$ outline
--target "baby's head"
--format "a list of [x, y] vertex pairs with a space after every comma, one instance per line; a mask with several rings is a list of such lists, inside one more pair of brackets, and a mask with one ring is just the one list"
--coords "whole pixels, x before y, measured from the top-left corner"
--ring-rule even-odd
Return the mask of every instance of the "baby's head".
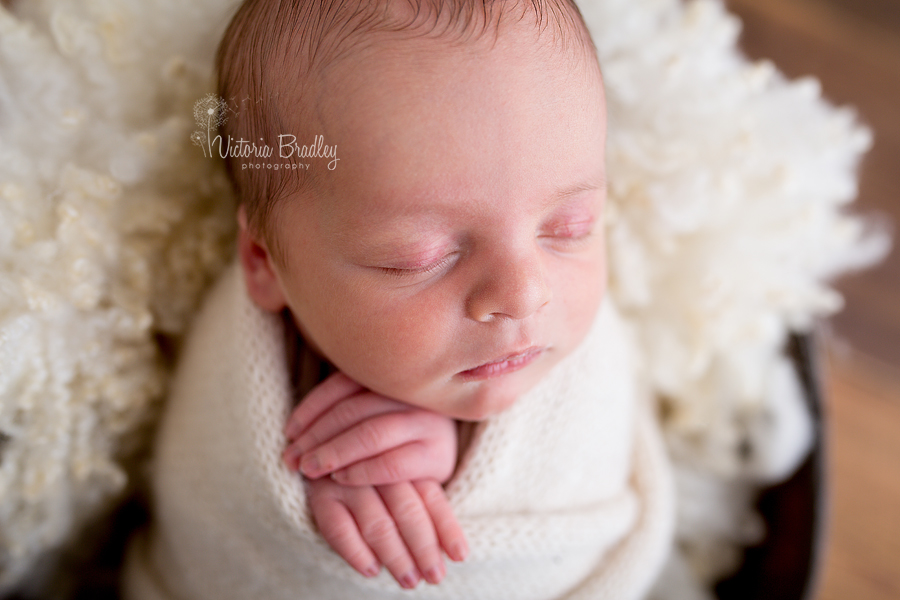
[[291, 133], [304, 145], [321, 135], [326, 145], [337, 147], [338, 164], [329, 170], [328, 159], [308, 160], [309, 170], [243, 169], [240, 158], [228, 165], [241, 201], [240, 255], [248, 290], [257, 305], [274, 312], [287, 307], [308, 344], [351, 378], [381, 394], [465, 420], [479, 420], [505, 409], [583, 341], [605, 292], [605, 258], [602, 217], [605, 194], [605, 103], [595, 52], [577, 9], [569, 0], [484, 1], [456, 0], [252, 1], [244, 4], [230, 26], [219, 52], [220, 94], [241, 105], [222, 133], [278, 147], [277, 136]]

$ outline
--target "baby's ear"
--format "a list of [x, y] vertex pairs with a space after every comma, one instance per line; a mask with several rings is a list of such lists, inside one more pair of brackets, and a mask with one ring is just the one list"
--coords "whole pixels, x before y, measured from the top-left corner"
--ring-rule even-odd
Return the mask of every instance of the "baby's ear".
[[259, 237], [249, 228], [244, 206], [240, 206], [237, 215], [239, 228], [238, 251], [247, 290], [252, 300], [263, 310], [274, 312], [279, 312], [287, 305], [280, 281], [276, 273], [273, 258], [264, 240]]

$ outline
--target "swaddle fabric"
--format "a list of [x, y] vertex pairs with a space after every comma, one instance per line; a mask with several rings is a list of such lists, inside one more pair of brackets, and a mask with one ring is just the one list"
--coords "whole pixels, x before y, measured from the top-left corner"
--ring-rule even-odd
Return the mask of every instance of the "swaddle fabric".
[[[584, 343], [509, 410], [479, 425], [470, 448], [446, 490], [470, 545], [470, 555], [464, 563], [449, 565], [447, 578], [438, 586], [420, 586], [414, 594], [425, 598], [550, 600], [568, 598], [638, 600], [647, 592], [668, 553], [674, 516], [673, 492], [661, 437], [637, 386], [633, 346], [610, 298], [606, 298]], [[291, 402], [281, 318], [258, 309], [247, 296], [238, 268], [231, 269], [215, 289], [189, 337], [155, 447], [152, 528], [133, 549], [127, 570], [128, 600], [224, 600], [257, 597], [271, 599], [350, 600], [363, 597], [374, 600], [410, 597], [385, 571], [375, 580], [365, 580], [325, 545], [310, 522], [301, 476], [286, 469], [280, 459], [285, 443], [282, 430]]]

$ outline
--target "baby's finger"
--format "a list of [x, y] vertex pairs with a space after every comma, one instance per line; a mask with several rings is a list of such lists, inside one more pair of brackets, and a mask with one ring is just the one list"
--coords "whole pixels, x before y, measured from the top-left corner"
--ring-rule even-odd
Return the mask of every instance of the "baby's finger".
[[301, 472], [308, 477], [314, 479], [356, 463], [420, 439], [422, 434], [418, 427], [410, 426], [410, 420], [401, 412], [390, 412], [367, 419], [304, 455], [300, 465]]
[[303, 453], [303, 449], [297, 442], [293, 442], [286, 447], [282, 454], [282, 460], [289, 470], [294, 471], [299, 470], [301, 457]]
[[300, 434], [324, 412], [339, 401], [364, 389], [361, 385], [352, 380], [341, 372], [337, 371], [311, 390], [302, 400], [299, 405], [289, 417], [284, 429], [285, 435], [289, 441], [293, 441]]
[[348, 507], [357, 523], [363, 539], [378, 559], [404, 589], [414, 589], [421, 577], [414, 561], [398, 530], [397, 523], [374, 488], [371, 488], [376, 497], [374, 501], [355, 493], [348, 497]]
[[441, 546], [453, 561], [459, 562], [465, 559], [469, 551], [464, 533], [456, 518], [452, 508], [442, 486], [436, 480], [420, 480], [412, 483], [422, 499], [433, 523], [434, 523]]
[[[353, 517], [347, 507], [334, 497], [322, 494], [310, 495], [310, 508], [320, 532], [329, 545], [349, 564], [360, 573], [367, 577], [374, 577], [379, 573], [381, 565], [363, 538]], [[374, 501], [380, 503], [377, 493], [373, 490]]]
[[[430, 455], [427, 447], [423, 443], [412, 442], [402, 446], [382, 453], [372, 458], [364, 459], [332, 473], [332, 479], [340, 484], [349, 486], [384, 485], [426, 479], [445, 481], [453, 474], [453, 460], [440, 460]], [[438, 471], [434, 466], [440, 463], [446, 463], [446, 467]]]
[[434, 524], [417, 489], [409, 483], [384, 486], [377, 488], [393, 518], [408, 549], [411, 553], [420, 572], [428, 583], [437, 584], [444, 578], [446, 572], [439, 546]]
[[295, 441], [302, 448], [301, 453], [312, 450], [365, 420], [386, 413], [407, 410], [408, 406], [397, 401], [389, 399], [374, 393], [369, 392], [358, 394], [336, 403], [316, 419]]

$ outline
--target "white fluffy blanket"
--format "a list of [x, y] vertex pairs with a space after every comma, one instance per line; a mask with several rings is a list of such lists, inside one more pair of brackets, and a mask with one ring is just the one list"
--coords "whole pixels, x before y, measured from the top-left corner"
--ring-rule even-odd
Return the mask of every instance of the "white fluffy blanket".
[[126, 570], [127, 600], [242, 600], [248, 598], [304, 600], [382, 600], [415, 597], [468, 600], [514, 598], [521, 600], [581, 599], [641, 600], [649, 589], [670, 549], [674, 509], [671, 473], [656, 423], [637, 385], [632, 342], [609, 297], [605, 301], [585, 342], [507, 412], [478, 425], [473, 442], [446, 491], [472, 550], [464, 564], [450, 564], [446, 579], [437, 587], [422, 586], [413, 594], [400, 588], [385, 571], [373, 581], [361, 577], [323, 544], [309, 518], [301, 477], [282, 465], [283, 427], [292, 402], [281, 317], [256, 308], [246, 293], [238, 265], [228, 270], [197, 318], [175, 376], [169, 403], [156, 439], [152, 481], [154, 522], [131, 554]]
[[[139, 425], [151, 419], [168, 377], [155, 342], [157, 334], [180, 335], [206, 285], [230, 259], [234, 220], [222, 169], [191, 144], [193, 105], [211, 90], [212, 54], [236, 0], [20, 0], [0, 10], [0, 594], [35, 578], [34, 567], [116, 499], [128, 481], [121, 460], [140, 440]], [[863, 223], [843, 210], [856, 194], [855, 167], [870, 138], [849, 110], [837, 110], [822, 100], [815, 81], [786, 82], [769, 63], [749, 64], [735, 48], [739, 25], [716, 0], [581, 0], [604, 67], [610, 109], [608, 234], [613, 297], [638, 334], [646, 383], [667, 406], [666, 437], [678, 474], [680, 547], [695, 549], [694, 572], [704, 580], [717, 574], [728, 545], [746, 540], [745, 511], [730, 491], [788, 473], [805, 447], [796, 383], [780, 352], [786, 334], [838, 309], [841, 298], [826, 285], [833, 274], [872, 262], [887, 249], [885, 236], [867, 235]], [[742, 462], [738, 449], [749, 440], [755, 460]]]

